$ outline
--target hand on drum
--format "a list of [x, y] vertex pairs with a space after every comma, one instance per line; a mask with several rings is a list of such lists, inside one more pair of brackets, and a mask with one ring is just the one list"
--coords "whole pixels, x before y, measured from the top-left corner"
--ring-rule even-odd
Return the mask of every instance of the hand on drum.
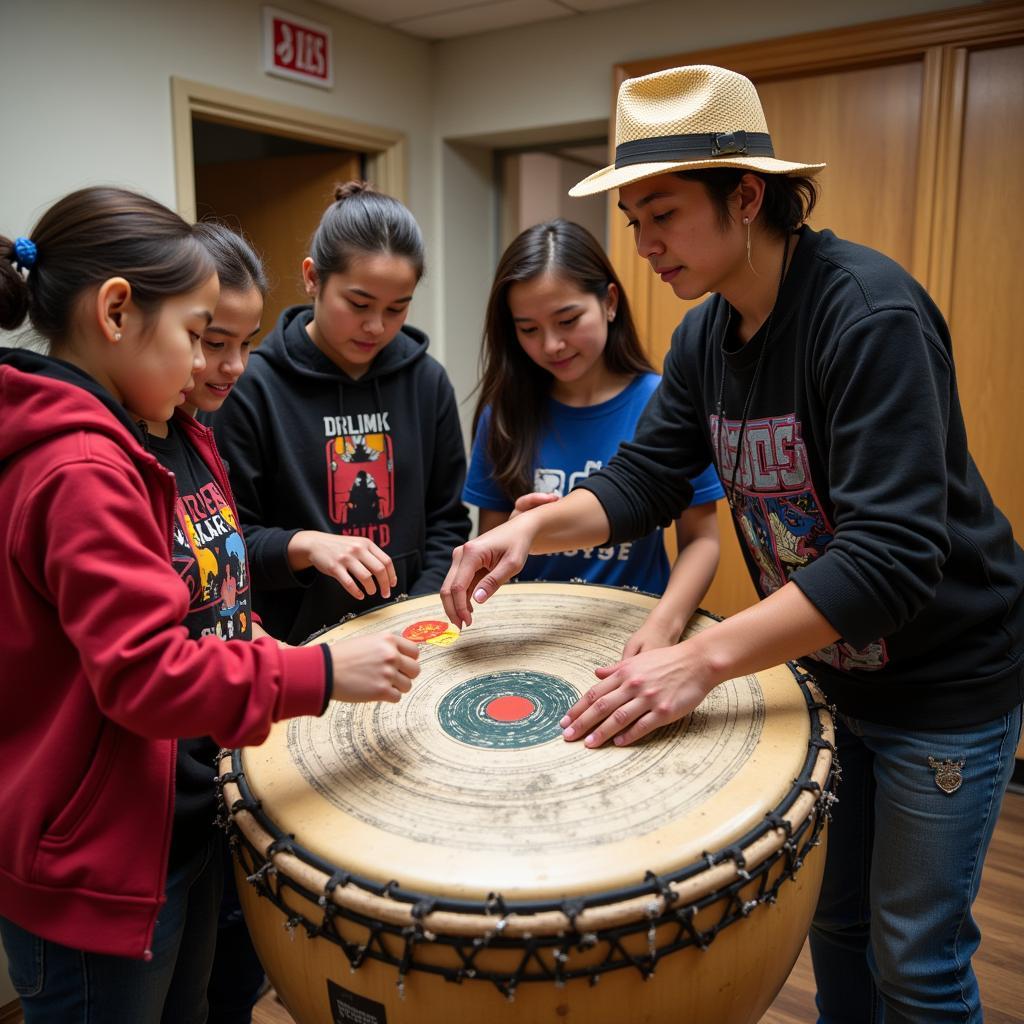
[[391, 558], [374, 543], [363, 537], [343, 536], [317, 531], [300, 531], [291, 538], [288, 547], [289, 561], [293, 569], [315, 568], [320, 572], [337, 580], [346, 591], [355, 598], [361, 600], [368, 594], [379, 593], [385, 599], [390, 597], [392, 587], [397, 586], [397, 578]]
[[640, 628], [629, 637], [624, 646], [622, 658], [626, 659], [643, 652], [672, 646], [678, 642], [681, 629], [661, 624], [651, 615]]
[[418, 662], [419, 648], [415, 643], [400, 636], [383, 633], [369, 636], [336, 641], [330, 644], [333, 672], [332, 699], [350, 702], [364, 702], [381, 701], [397, 703], [403, 694], [409, 692], [412, 680], [421, 672]]
[[528, 556], [534, 532], [529, 524], [533, 517], [526, 516], [510, 520], [459, 547], [454, 549], [452, 563], [441, 590], [441, 600], [448, 619], [461, 629], [472, 624], [472, 601], [482, 603], [501, 586], [520, 571]]
[[691, 643], [684, 642], [672, 646], [648, 650], [610, 666], [598, 668], [595, 672], [601, 680], [573, 705], [561, 722], [564, 738], [571, 741], [584, 737], [586, 747], [599, 747], [611, 737], [616, 745], [628, 745], [656, 729], [679, 719], [697, 707], [716, 684], [710, 669], [695, 652]]

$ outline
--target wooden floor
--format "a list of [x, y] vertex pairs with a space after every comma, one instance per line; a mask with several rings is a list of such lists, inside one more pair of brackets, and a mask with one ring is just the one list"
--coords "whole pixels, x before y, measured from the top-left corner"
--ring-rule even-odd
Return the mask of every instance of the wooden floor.
[[[975, 914], [982, 931], [982, 943], [974, 962], [982, 994], [986, 1024], [1017, 1024], [1024, 1021], [1024, 794], [1008, 792], [985, 866], [980, 894], [975, 906]], [[814, 986], [808, 951], [806, 946], [791, 976], [760, 1024], [812, 1024], [816, 1019], [813, 1000]], [[253, 1024], [293, 1024], [292, 1018], [271, 993], [260, 1002], [253, 1015]]]

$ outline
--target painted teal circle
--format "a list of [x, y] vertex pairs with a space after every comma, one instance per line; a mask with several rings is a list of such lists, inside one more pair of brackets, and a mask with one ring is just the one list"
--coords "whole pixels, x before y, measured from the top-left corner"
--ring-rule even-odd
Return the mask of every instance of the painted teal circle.
[[[579, 693], [558, 677], [534, 671], [502, 671], [475, 677], [456, 686], [443, 697], [438, 707], [438, 716], [441, 727], [452, 738], [475, 747], [497, 749], [521, 749], [539, 745], [561, 736], [560, 720], [579, 698]], [[502, 697], [524, 697], [534, 705], [534, 710], [523, 718], [513, 722], [497, 721], [489, 716], [486, 709], [492, 701]]]

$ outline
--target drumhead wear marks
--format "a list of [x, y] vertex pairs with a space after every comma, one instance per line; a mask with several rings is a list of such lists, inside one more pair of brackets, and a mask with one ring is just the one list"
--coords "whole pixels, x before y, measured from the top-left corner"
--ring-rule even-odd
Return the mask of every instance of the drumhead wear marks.
[[[401, 874], [405, 885], [454, 887], [462, 895], [482, 898], [495, 889], [495, 871], [526, 895], [541, 896], [625, 883], [635, 874], [631, 864], [642, 848], [645, 866], [660, 874], [688, 852], [695, 856], [736, 830], [736, 807], [725, 796], [753, 773], [768, 797], [781, 795], [799, 769], [799, 747], [772, 782], [764, 761], [765, 694], [757, 676], [745, 676], [717, 687], [693, 714], [635, 745], [591, 750], [562, 739], [557, 724], [571, 705], [596, 682], [595, 668], [619, 661], [625, 640], [645, 621], [651, 599], [614, 588], [527, 583], [504, 588], [476, 612], [473, 625], [450, 647], [420, 646], [421, 673], [399, 705], [332, 704], [324, 716], [295, 719], [275, 728], [249, 772], [252, 780], [274, 777], [274, 801], [281, 800], [285, 830], [301, 834], [315, 853], [329, 859], [342, 833], [354, 868], [386, 882]], [[340, 635], [354, 637], [379, 631], [435, 633], [444, 622], [440, 602], [418, 599], [378, 609], [344, 624]], [[775, 728], [806, 736], [809, 726], [802, 707], [787, 721], [780, 715]], [[700, 828], [681, 825], [691, 815]]]
[[440, 700], [438, 718], [441, 729], [449, 736], [470, 746], [493, 749], [523, 749], [554, 740], [561, 740], [562, 732], [559, 723], [579, 697], [579, 693], [562, 680], [548, 674], [526, 670], [496, 672], [473, 678], [453, 688]]

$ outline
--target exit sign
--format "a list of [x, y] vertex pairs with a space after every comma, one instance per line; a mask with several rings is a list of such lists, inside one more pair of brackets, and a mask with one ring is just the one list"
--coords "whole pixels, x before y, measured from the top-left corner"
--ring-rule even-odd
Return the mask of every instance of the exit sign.
[[267, 73], [327, 88], [333, 87], [333, 71], [330, 27], [269, 7], [264, 7], [264, 69]]

